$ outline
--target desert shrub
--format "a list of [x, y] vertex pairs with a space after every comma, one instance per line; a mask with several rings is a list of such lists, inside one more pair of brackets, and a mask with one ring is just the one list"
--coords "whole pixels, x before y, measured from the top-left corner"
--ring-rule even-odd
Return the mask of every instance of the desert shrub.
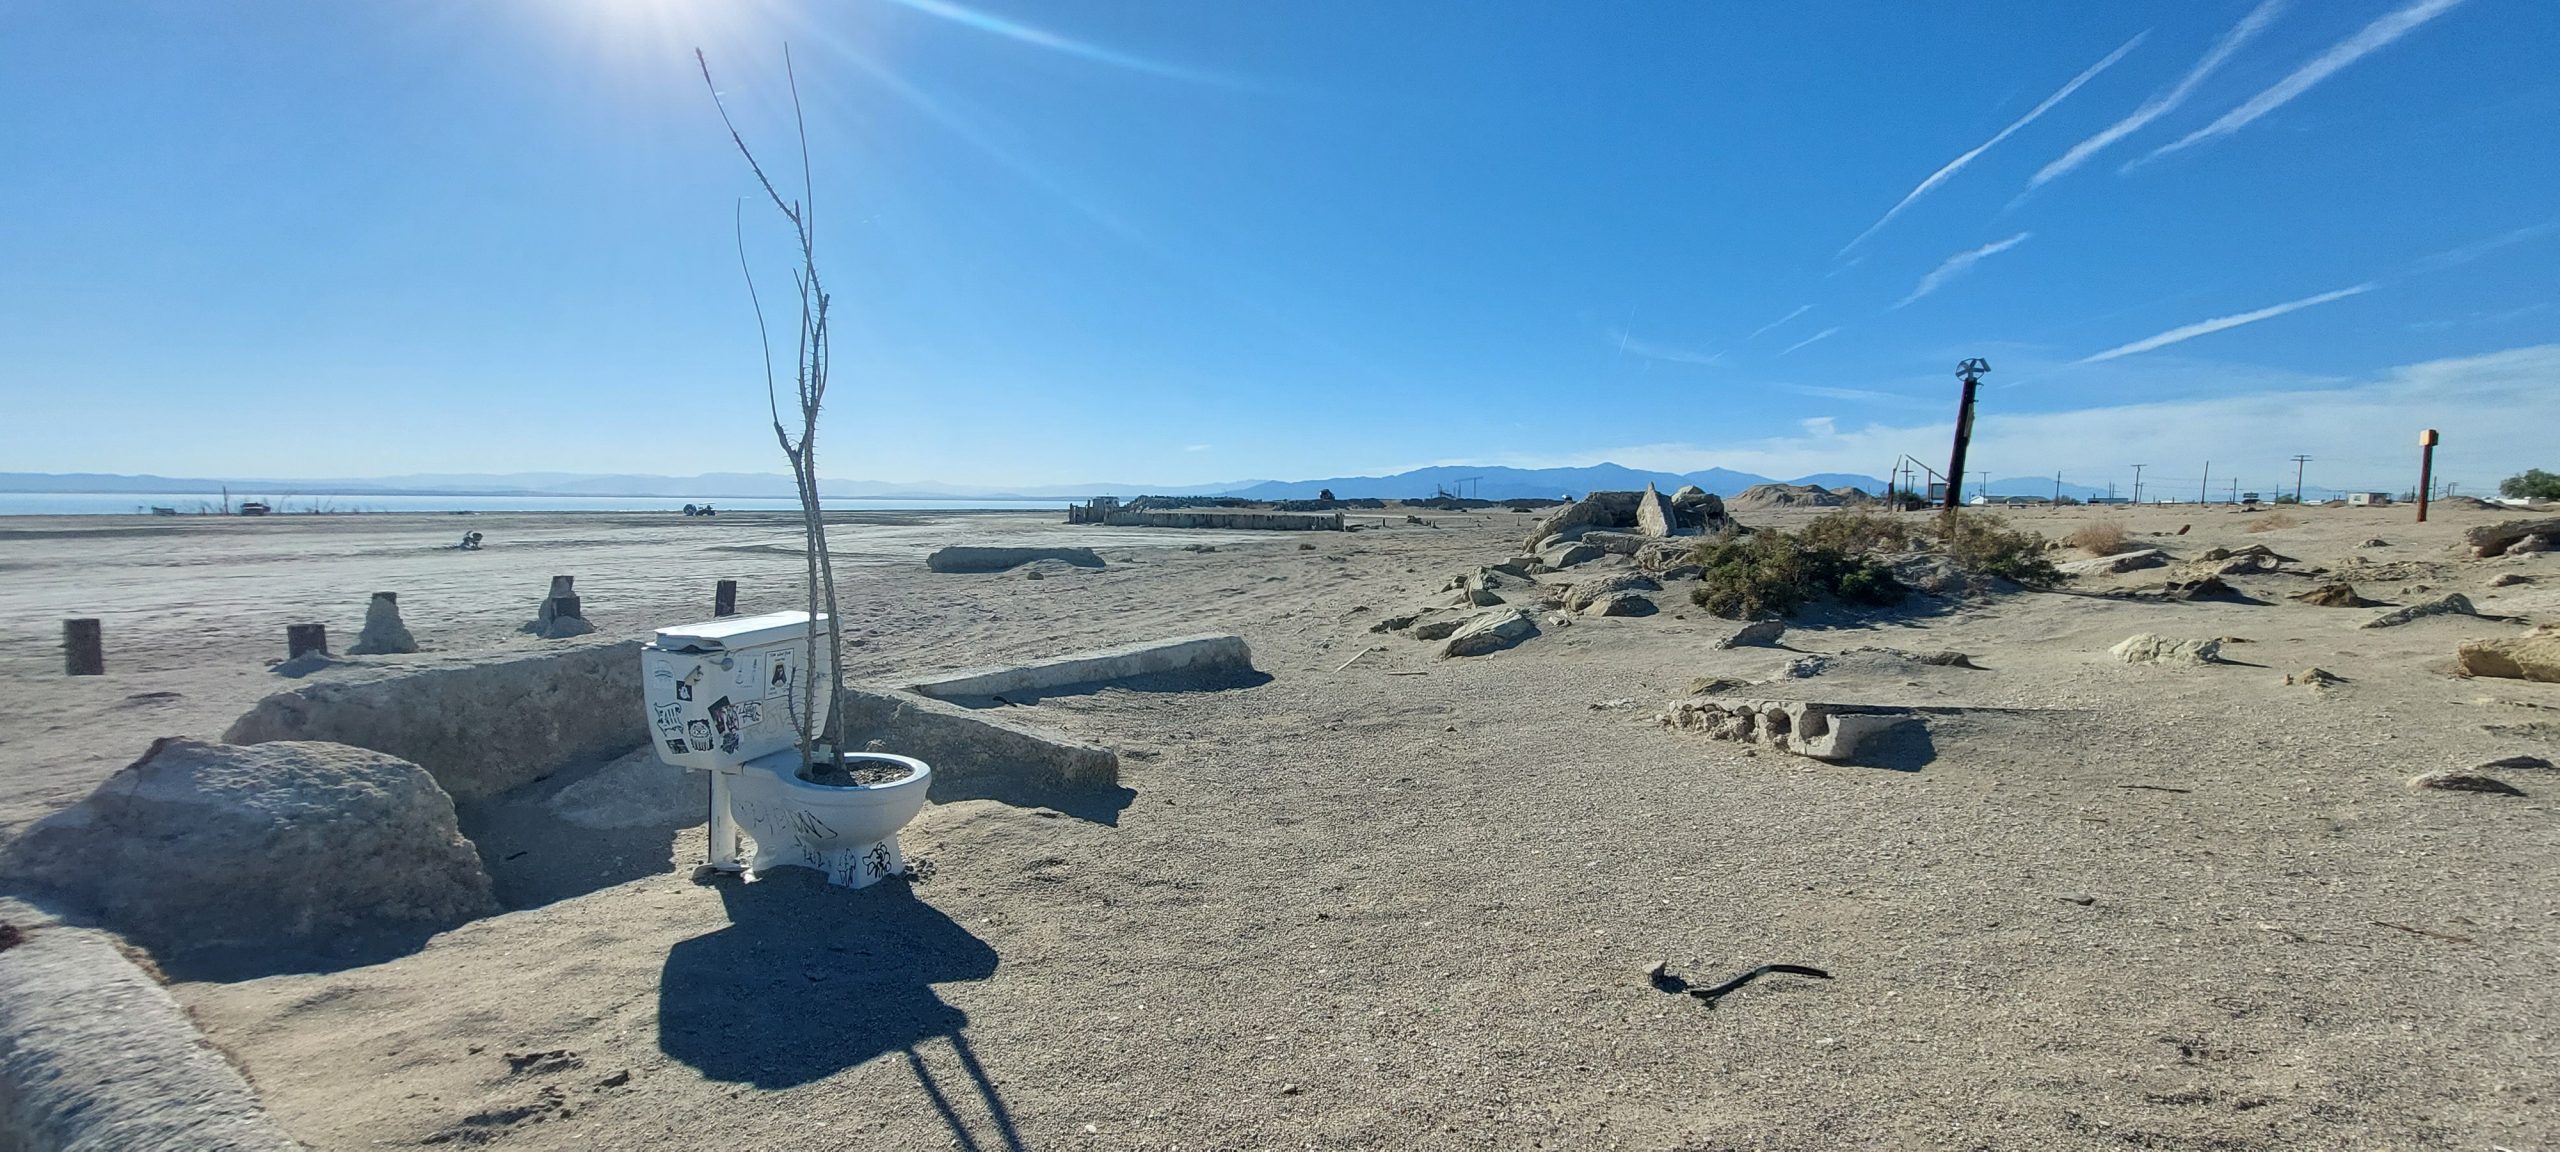
[[2560, 475], [2540, 469], [2530, 469], [2500, 482], [2499, 491], [2501, 496], [2513, 499], [2535, 499], [2560, 500]]
[[2063, 543], [2096, 557], [2110, 556], [2133, 550], [2136, 546], [2128, 537], [2122, 527], [2112, 522], [2099, 522], [2082, 526], [2063, 538]]
[[1826, 549], [1851, 556], [1867, 553], [1907, 552], [1919, 547], [1921, 532], [1903, 518], [1890, 513], [1867, 510], [1843, 510], [1826, 513], [1810, 521], [1797, 536], [1806, 547]]
[[1976, 575], [1997, 577], [2021, 583], [2045, 584], [2057, 582], [2061, 574], [2045, 556], [2045, 540], [2040, 534], [2008, 528], [1999, 518], [1986, 513], [1949, 510], [1942, 515], [1938, 524], [1939, 548], [1961, 570]]
[[2272, 531], [2297, 526], [2301, 521], [2285, 513], [2276, 513], [2255, 518], [2244, 530], [2251, 533]]
[[1888, 604], [1900, 601], [1906, 590], [1887, 567], [1831, 547], [1809, 544], [1803, 537], [1772, 530], [1745, 534], [1727, 533], [1698, 546], [1697, 559], [1702, 568], [1699, 586], [1692, 591], [1692, 601], [1716, 615], [1737, 619], [1791, 614], [1805, 603], [1827, 597], [1854, 603]]

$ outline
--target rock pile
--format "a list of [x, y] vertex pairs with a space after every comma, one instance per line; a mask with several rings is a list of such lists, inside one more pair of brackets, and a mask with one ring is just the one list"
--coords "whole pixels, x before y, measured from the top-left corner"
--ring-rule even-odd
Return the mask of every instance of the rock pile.
[[1732, 507], [1758, 510], [1797, 507], [1837, 507], [1865, 505], [1876, 501], [1872, 495], [1854, 487], [1843, 487], [1826, 490], [1817, 486], [1771, 483], [1752, 486], [1737, 496], [1732, 503]]
[[2473, 528], [2466, 533], [2466, 540], [2474, 556], [2483, 558], [2509, 554], [2560, 550], [2560, 517], [2537, 520], [2520, 520]]
[[[1561, 564], [1545, 554], [1550, 548], [1585, 541], [1588, 536], [1601, 532], [1624, 533], [1636, 538], [1625, 549], [1630, 555], [1642, 541], [1720, 532], [1728, 520], [1722, 500], [1694, 486], [1685, 486], [1666, 498], [1650, 485], [1641, 492], [1592, 492], [1583, 499], [1551, 511], [1536, 523], [1526, 539], [1525, 548], [1556, 568], [1596, 558], [1596, 554]], [[1589, 541], [1592, 546], [1607, 551], [1606, 545], [1620, 541]]]

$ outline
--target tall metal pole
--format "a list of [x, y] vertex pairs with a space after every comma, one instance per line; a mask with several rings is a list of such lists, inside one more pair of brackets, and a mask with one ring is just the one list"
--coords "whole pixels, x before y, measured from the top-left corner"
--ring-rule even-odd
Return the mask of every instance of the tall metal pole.
[[2303, 466], [2312, 458], [2307, 455], [2298, 455], [2291, 458], [2297, 465], [2296, 505], [2301, 505], [2303, 497]]
[[2423, 523], [2427, 518], [2432, 480], [2432, 459], [2434, 450], [2439, 440], [2438, 431], [2431, 428], [2423, 431], [2420, 440], [2422, 450], [2421, 477], [2417, 492], [2417, 521]]
[[1944, 510], [1953, 511], [1961, 504], [1961, 485], [1973, 423], [1979, 377], [1991, 370], [1985, 359], [1971, 358], [1962, 362], [1956, 371], [1962, 385], [1959, 415], [1956, 422], [1947, 480], [1947, 490], [1943, 506]]
[[2139, 506], [2142, 486], [2141, 476], [2142, 470], [2148, 465], [2137, 463], [2132, 466], [2134, 473], [2134, 481], [2131, 499], [2133, 505]]

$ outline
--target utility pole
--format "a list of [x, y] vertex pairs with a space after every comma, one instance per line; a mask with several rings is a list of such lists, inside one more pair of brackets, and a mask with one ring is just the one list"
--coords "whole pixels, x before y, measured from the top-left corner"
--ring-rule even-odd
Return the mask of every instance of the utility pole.
[[2062, 482], [2062, 473], [2058, 470], [2056, 475], [2054, 495], [2051, 504], [2054, 507], [2059, 507], [2061, 494], [2060, 490]]
[[2236, 505], [2238, 502], [2238, 486], [2236, 478], [2229, 481], [2230, 489], [2230, 493], [2229, 502]]
[[2204, 475], [2200, 480], [2199, 496], [2198, 505], [2204, 505], [2209, 501], [2208, 493], [2210, 474], [2210, 462], [2206, 461], [2204, 468]]
[[2147, 465], [2138, 463], [2132, 465], [2134, 472], [2134, 480], [2133, 491], [2131, 499], [2134, 505], [2139, 506], [2141, 501], [2141, 472]]
[[2430, 489], [2432, 484], [2432, 459], [2435, 448], [2439, 441], [2438, 430], [2430, 428], [2423, 431], [2419, 441], [2422, 449], [2421, 475], [2418, 493], [2417, 521], [2423, 523], [2427, 519]]
[[2297, 464], [2297, 484], [2295, 493], [2297, 507], [2302, 503], [2303, 495], [2303, 485], [2302, 481], [2304, 465], [2312, 458], [2307, 455], [2297, 454], [2290, 459]]
[[1960, 491], [1967, 451], [1972, 433], [1979, 378], [1991, 369], [1983, 358], [1969, 358], [1960, 363], [1956, 373], [1962, 382], [1960, 408], [1955, 428], [1947, 480], [1948, 486], [1943, 508], [1949, 511], [1955, 510], [1961, 503]]

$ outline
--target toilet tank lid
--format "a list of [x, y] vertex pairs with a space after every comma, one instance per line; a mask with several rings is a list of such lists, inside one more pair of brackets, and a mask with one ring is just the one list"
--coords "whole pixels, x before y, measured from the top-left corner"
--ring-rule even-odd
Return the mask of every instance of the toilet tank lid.
[[[807, 633], [810, 614], [794, 610], [719, 619], [658, 630], [651, 646], [662, 650], [703, 652], [742, 648], [799, 638]], [[827, 619], [824, 613], [816, 617], [822, 631]]]

